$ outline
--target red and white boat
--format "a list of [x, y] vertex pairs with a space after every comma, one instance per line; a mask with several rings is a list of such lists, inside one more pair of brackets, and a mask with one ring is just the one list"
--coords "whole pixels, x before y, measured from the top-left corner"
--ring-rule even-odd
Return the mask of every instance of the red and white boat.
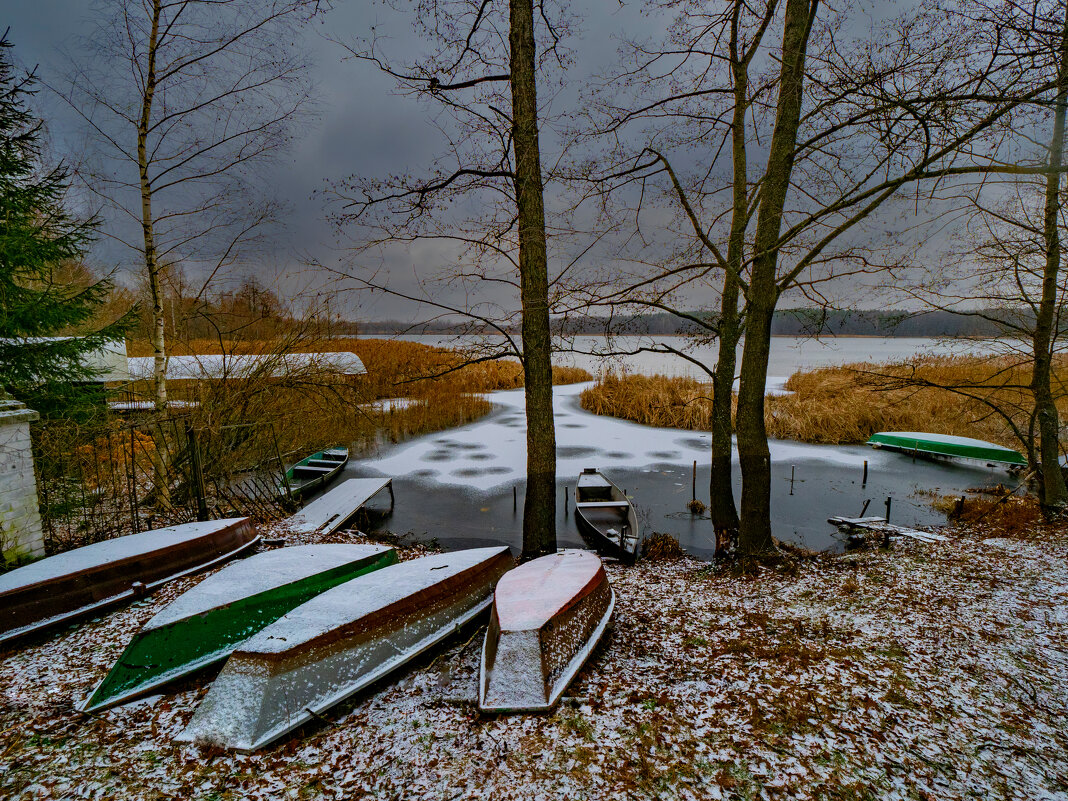
[[242, 517], [177, 525], [106, 540], [49, 557], [0, 575], [0, 646], [51, 627], [104, 611], [146, 594], [166, 582], [187, 574], [210, 568], [255, 547], [260, 537], [249, 518]]
[[605, 630], [612, 614], [615, 598], [600, 559], [595, 553], [582, 550], [566, 550], [525, 563], [504, 575], [498, 583], [482, 654], [479, 684], [479, 709], [484, 712], [547, 711], [554, 706], [594, 649]]

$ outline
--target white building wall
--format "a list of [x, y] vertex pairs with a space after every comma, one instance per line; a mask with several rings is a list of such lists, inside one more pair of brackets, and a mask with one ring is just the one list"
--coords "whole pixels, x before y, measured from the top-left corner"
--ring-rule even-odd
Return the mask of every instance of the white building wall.
[[44, 544], [30, 437], [29, 424], [38, 418], [39, 414], [17, 401], [0, 398], [0, 554], [4, 562], [21, 562], [44, 555]]

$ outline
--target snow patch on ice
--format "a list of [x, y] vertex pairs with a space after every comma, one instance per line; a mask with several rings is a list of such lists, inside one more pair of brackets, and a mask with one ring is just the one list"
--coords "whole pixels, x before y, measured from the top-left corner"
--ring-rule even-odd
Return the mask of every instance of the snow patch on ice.
[[[458, 486], [485, 492], [523, 480], [526, 468], [525, 398], [523, 389], [496, 392], [487, 396], [500, 410], [484, 419], [450, 431], [447, 438], [437, 434], [418, 438], [393, 448], [378, 458], [365, 461], [364, 466], [388, 476], [415, 476], [424, 482]], [[683, 465], [708, 458], [707, 432], [688, 432], [684, 438], [677, 429], [656, 428], [605, 416], [593, 415], [580, 407], [578, 396], [590, 383], [554, 386], [553, 407], [558, 449], [557, 470], [560, 475], [576, 474], [591, 466], [612, 469], [636, 469], [663, 463]], [[893, 455], [821, 445], [776, 441], [770, 443], [772, 462], [815, 460], [838, 465], [860, 467], [866, 459], [874, 468]]]

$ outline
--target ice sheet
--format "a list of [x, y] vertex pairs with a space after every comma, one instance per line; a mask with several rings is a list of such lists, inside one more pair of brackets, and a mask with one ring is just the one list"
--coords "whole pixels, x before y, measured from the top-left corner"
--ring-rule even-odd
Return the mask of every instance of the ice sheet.
[[[417, 476], [429, 483], [454, 485], [485, 492], [523, 480], [526, 471], [525, 406], [523, 389], [492, 393], [488, 397], [500, 410], [472, 424], [442, 433], [421, 437], [392, 449], [379, 458], [365, 461], [363, 466], [388, 476]], [[710, 433], [657, 428], [609, 417], [594, 415], [580, 408], [578, 396], [590, 383], [555, 386], [553, 400], [557, 445], [557, 473], [578, 475], [584, 467], [597, 467], [603, 469], [638, 468], [656, 464], [686, 465], [697, 459], [703, 465], [709, 457]], [[772, 440], [770, 444], [772, 462], [815, 460], [838, 465], [859, 467], [867, 459], [873, 467], [889, 459], [889, 454], [849, 451], [833, 447]]]

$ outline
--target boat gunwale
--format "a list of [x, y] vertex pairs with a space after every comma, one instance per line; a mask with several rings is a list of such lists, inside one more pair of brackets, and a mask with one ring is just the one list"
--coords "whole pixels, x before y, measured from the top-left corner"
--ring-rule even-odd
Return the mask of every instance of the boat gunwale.
[[484, 639], [482, 653], [480, 658], [478, 707], [480, 712], [486, 714], [503, 714], [523, 712], [541, 713], [550, 712], [556, 706], [566, 689], [585, 665], [601, 640], [613, 613], [616, 601], [616, 594], [605, 574], [605, 580], [608, 585], [610, 596], [609, 603], [604, 614], [582, 647], [576, 652], [550, 690], [545, 705], [539, 705], [516, 707], [488, 707], [484, 705], [486, 686], [486, 652], [489, 642], [489, 629]]
[[98, 612], [103, 612], [123, 605], [133, 599], [148, 595], [168, 582], [204, 571], [209, 570], [258, 546], [263, 537], [257, 532], [252, 539], [236, 548], [207, 562], [192, 566], [182, 571], [145, 584], [144, 590], [139, 592], [129, 589], [91, 604], [31, 623], [26, 626], [0, 632], [0, 649], [5, 648], [23, 639]]
[[[244, 650], [240, 647], [233, 652], [233, 657], [250, 661], [262, 661], [277, 664], [303, 661], [307, 653], [328, 648], [343, 640], [369, 635], [373, 638], [376, 628], [373, 620], [381, 616], [407, 615], [429, 608], [425, 593], [429, 590], [434, 590], [433, 604], [453, 596], [441, 590], [469, 583], [471, 576], [493, 571], [495, 563], [503, 559], [515, 565], [508, 546], [501, 546], [497, 554], [482, 560], [447, 578], [425, 587], [413, 594], [406, 595], [387, 605], [368, 610], [364, 614], [279, 651], [253, 650]], [[344, 582], [306, 602], [311, 603], [344, 586], [349, 582]], [[400, 562], [382, 569], [415, 563], [419, 559]], [[353, 581], [380, 574], [382, 570], [354, 578]], [[253, 636], [259, 636], [270, 626]]]

